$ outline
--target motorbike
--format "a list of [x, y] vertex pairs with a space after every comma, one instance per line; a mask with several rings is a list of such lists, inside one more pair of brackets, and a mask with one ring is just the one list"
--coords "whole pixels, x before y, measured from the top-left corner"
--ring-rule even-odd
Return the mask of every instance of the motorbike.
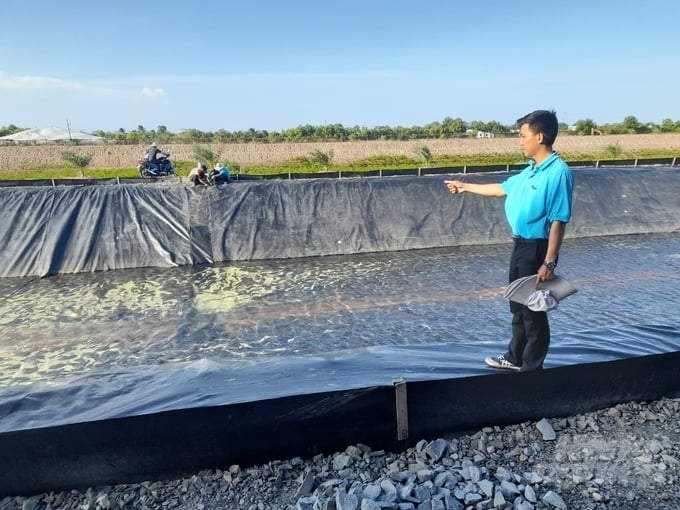
[[170, 154], [163, 152], [158, 153], [156, 161], [150, 161], [145, 158], [138, 160], [138, 170], [140, 177], [145, 178], [169, 176], [173, 176], [176, 175], [172, 161], [169, 158]]

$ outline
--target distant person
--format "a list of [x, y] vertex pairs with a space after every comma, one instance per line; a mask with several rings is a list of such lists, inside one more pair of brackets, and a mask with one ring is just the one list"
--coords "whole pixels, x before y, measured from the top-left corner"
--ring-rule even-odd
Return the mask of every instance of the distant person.
[[155, 141], [152, 142], [145, 155], [145, 159], [150, 162], [157, 166], [159, 165], [158, 157], [162, 152]]
[[[558, 121], [554, 111], [537, 110], [517, 120], [520, 131], [520, 147], [530, 164], [521, 172], [506, 179], [501, 183], [476, 184], [455, 180], [445, 182], [450, 192], [455, 194], [465, 192], [492, 197], [505, 197], [505, 214], [513, 234], [514, 244], [510, 261], [509, 282], [527, 276], [537, 274], [537, 284], [553, 279], [566, 226], [571, 217], [573, 188], [574, 184], [573, 174], [567, 165], [552, 148], [558, 132]], [[485, 363], [492, 368], [527, 371], [542, 369], [549, 348], [550, 334], [547, 312], [536, 312], [521, 304], [510, 301], [512, 316], [512, 336], [505, 355], [485, 358]]]
[[211, 172], [211, 176], [213, 180], [214, 184], [229, 183], [231, 179], [230, 169], [226, 166], [219, 163], [217, 163], [214, 168]]
[[188, 176], [191, 182], [196, 186], [202, 185], [205, 186], [211, 186], [207, 178], [207, 166], [199, 162], [196, 167], [192, 168]]

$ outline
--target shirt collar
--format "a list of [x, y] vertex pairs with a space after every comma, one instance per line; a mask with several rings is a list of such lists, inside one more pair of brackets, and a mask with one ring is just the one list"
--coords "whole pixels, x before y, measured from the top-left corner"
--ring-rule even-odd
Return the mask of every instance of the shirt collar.
[[553, 151], [551, 155], [543, 161], [540, 165], [536, 166], [535, 160], [531, 159], [529, 160], [532, 170], [537, 171], [541, 171], [545, 169], [557, 159], [558, 155], [556, 151]]

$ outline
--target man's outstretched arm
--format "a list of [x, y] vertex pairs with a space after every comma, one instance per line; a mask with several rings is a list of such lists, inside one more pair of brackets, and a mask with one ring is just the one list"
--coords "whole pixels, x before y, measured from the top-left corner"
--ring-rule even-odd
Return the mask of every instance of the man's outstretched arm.
[[502, 197], [506, 194], [500, 183], [477, 184], [460, 181], [456, 181], [446, 180], [445, 183], [450, 192], [454, 194], [465, 192], [468, 192], [479, 195], [493, 197]]

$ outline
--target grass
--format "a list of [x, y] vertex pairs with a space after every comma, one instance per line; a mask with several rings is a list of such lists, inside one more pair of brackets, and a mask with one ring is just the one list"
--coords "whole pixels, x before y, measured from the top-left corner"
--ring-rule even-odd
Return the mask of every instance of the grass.
[[[99, 179], [120, 178], [136, 178], [140, 176], [136, 167], [130, 167], [99, 169], [82, 169], [74, 167], [70, 165], [63, 165], [48, 167], [43, 166], [34, 168], [26, 166], [19, 170], [15, 171], [6, 171], [0, 173], [0, 180], [30, 180], [82, 178], [82, 177]], [[190, 170], [195, 163], [191, 162], [179, 162], [175, 164], [175, 169], [178, 175], [187, 176]]]
[[[517, 152], [509, 153], [495, 153], [470, 155], [466, 156], [458, 154], [434, 156], [427, 166], [432, 168], [458, 166], [485, 166], [515, 164], [523, 163], [527, 161]], [[356, 160], [348, 164], [328, 165], [327, 171], [358, 172], [381, 169], [406, 169], [422, 167], [423, 163], [421, 159], [417, 157], [390, 155], [380, 155]], [[566, 161], [582, 161], [618, 159], [622, 160], [640, 158], [664, 158], [677, 156], [677, 151], [658, 149], [642, 149], [621, 152], [617, 157], [612, 157], [611, 151], [605, 150], [595, 153], [560, 153]], [[313, 173], [321, 170], [318, 165], [314, 165], [306, 157], [297, 157], [273, 165], [251, 166], [241, 172], [247, 175], [268, 175], [292, 172], [299, 173]]]
[[[243, 175], [271, 175], [285, 173], [313, 173], [324, 170], [332, 171], [353, 172], [383, 169], [409, 169], [423, 166], [422, 159], [415, 156], [378, 155], [357, 160], [347, 164], [330, 164], [325, 168], [305, 157], [297, 157], [271, 165], [253, 166], [240, 170]], [[136, 167], [130, 167], [99, 169], [83, 169], [64, 164], [50, 167], [31, 168], [25, 167], [15, 171], [0, 172], [0, 180], [60, 179], [65, 178], [79, 178], [83, 176], [90, 178], [136, 178], [138, 174]], [[463, 156], [454, 154], [434, 156], [427, 166], [431, 168], [457, 166], [486, 166], [524, 163], [524, 158], [516, 152], [510, 153], [494, 153]], [[605, 148], [601, 151], [592, 153], [576, 153], [564, 152], [560, 154], [567, 162], [572, 161], [620, 160], [640, 158], [665, 158], [677, 156], [677, 151], [660, 149], [645, 149], [621, 151], [614, 155], [614, 150]], [[195, 161], [175, 161], [175, 169], [178, 175], [187, 176]], [[233, 166], [234, 174], [238, 173]]]

